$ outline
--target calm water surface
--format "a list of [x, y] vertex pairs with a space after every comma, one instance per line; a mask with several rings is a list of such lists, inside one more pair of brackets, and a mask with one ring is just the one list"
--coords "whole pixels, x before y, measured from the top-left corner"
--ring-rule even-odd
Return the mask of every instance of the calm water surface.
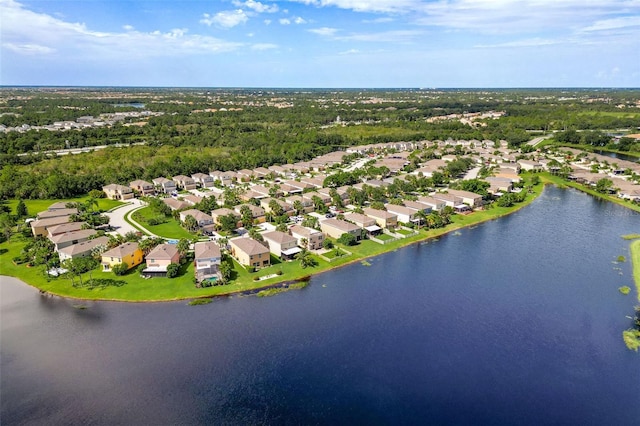
[[511, 216], [432, 241], [373, 258], [369, 267], [357, 264], [316, 276], [308, 288], [269, 298], [241, 297], [219, 299], [208, 305], [191, 307], [184, 302], [154, 304], [90, 303], [87, 310], [74, 309], [71, 301], [40, 296], [36, 290], [3, 277], [1, 286], [1, 424], [405, 424], [640, 425], [640, 355], [626, 349], [620, 335], [631, 323], [635, 294], [623, 296], [616, 289], [622, 285], [633, 286], [630, 263], [613, 264], [618, 254], [628, 256], [628, 243], [619, 236], [640, 230], [638, 215], [571, 190], [549, 188], [532, 205]]

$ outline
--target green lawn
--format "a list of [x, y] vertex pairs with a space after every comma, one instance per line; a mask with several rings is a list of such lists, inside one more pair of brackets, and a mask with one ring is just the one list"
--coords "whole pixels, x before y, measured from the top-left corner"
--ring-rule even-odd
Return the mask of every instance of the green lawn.
[[[58, 202], [84, 202], [90, 197], [86, 196], [82, 197], [64, 200], [54, 199], [46, 199], [24, 200], [26, 206], [30, 217], [34, 217], [39, 213], [48, 209], [49, 206]], [[102, 199], [98, 199], [98, 208], [103, 211], [106, 211], [125, 204], [125, 203], [118, 201], [104, 198]], [[19, 200], [16, 199], [12, 200], [8, 200], [7, 204], [11, 209], [11, 214], [15, 214], [17, 205]]]
[[636, 287], [636, 292], [639, 303], [640, 301], [640, 240], [634, 240], [630, 245], [630, 249], [631, 257], [633, 268], [633, 274]]
[[374, 237], [382, 241], [386, 241], [394, 239], [395, 238], [391, 236], [386, 234], [380, 234]]
[[[150, 226], [143, 222], [139, 223], [142, 227], [152, 233], [168, 239], [178, 239], [185, 238], [190, 239], [196, 236], [194, 234], [190, 233], [183, 228], [180, 224], [179, 221], [172, 218], [167, 218], [167, 222], [157, 225]], [[149, 207], [145, 207], [135, 211], [138, 213], [145, 219], [151, 218], [158, 215]]]

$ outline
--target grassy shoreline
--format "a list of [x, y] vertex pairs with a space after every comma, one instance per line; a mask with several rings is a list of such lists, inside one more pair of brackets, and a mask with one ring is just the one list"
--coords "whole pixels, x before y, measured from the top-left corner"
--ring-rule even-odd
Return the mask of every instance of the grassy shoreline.
[[[53, 295], [80, 300], [96, 300], [126, 302], [159, 302], [244, 294], [277, 287], [331, 270], [358, 262], [417, 243], [433, 239], [452, 232], [511, 214], [530, 204], [542, 193], [544, 186], [544, 179], [523, 202], [508, 208], [495, 207], [467, 215], [454, 215], [452, 223], [443, 228], [428, 230], [422, 229], [414, 236], [383, 245], [367, 240], [356, 246], [345, 248], [353, 253], [328, 263], [318, 257], [318, 266], [302, 269], [298, 262], [280, 262], [276, 259], [272, 266], [251, 274], [238, 264], [234, 262], [237, 275], [233, 283], [229, 285], [196, 289], [192, 282], [193, 264], [184, 266], [181, 276], [173, 279], [163, 278], [141, 279], [133, 269], [123, 278], [99, 271], [93, 271], [93, 278], [111, 278], [122, 279], [126, 281], [119, 287], [102, 288], [97, 290], [73, 287], [69, 279], [61, 278], [47, 278], [42, 267], [28, 268], [23, 265], [14, 265], [11, 260], [27, 242], [12, 239], [11, 244], [4, 243], [0, 246], [3, 250], [0, 254], [3, 266], [0, 274], [15, 277], [29, 285]], [[254, 281], [254, 277], [259, 277], [272, 274], [277, 271], [281, 271], [282, 275], [264, 280]], [[85, 273], [84, 280], [88, 279], [89, 275]]]
[[631, 242], [630, 247], [630, 253], [632, 264], [633, 275], [636, 288], [636, 292], [638, 301], [640, 302], [640, 240], [636, 240]]
[[[93, 300], [127, 302], [161, 302], [249, 294], [284, 286], [310, 276], [316, 276], [327, 271], [365, 261], [376, 256], [418, 243], [434, 239], [453, 232], [512, 214], [529, 205], [542, 193], [544, 186], [551, 184], [561, 187], [570, 187], [640, 212], [640, 207], [620, 199], [599, 193], [574, 182], [567, 181], [547, 173], [540, 173], [541, 183], [534, 188], [525, 201], [508, 208], [493, 206], [487, 210], [477, 211], [468, 215], [455, 215], [451, 224], [443, 228], [427, 230], [422, 229], [414, 236], [383, 245], [367, 240], [356, 246], [342, 247], [352, 253], [328, 262], [317, 257], [318, 266], [301, 269], [299, 262], [282, 262], [272, 257], [272, 266], [251, 274], [234, 260], [235, 279], [230, 285], [202, 288], [197, 288], [192, 284], [193, 264], [184, 265], [179, 277], [173, 279], [163, 278], [143, 279], [133, 270], [123, 277], [115, 277], [110, 273], [93, 271], [93, 278], [115, 278], [123, 281], [121, 286], [93, 289], [72, 287], [70, 280], [65, 278], [47, 278], [42, 267], [27, 268], [23, 265], [15, 265], [11, 260], [28, 241], [19, 237], [0, 245], [0, 274], [17, 278], [29, 285], [49, 294], [77, 300]], [[640, 241], [633, 241], [632, 246], [632, 255], [637, 292], [640, 299]], [[254, 278], [272, 275], [277, 272], [282, 273], [271, 278], [256, 281]], [[83, 280], [89, 279], [89, 274], [84, 274]]]

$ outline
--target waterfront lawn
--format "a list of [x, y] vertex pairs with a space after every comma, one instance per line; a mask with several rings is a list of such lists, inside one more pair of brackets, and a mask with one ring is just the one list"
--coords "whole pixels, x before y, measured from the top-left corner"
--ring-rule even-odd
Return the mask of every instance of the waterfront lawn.
[[546, 183], [550, 183], [562, 188], [570, 187], [571, 188], [577, 189], [588, 194], [614, 203], [635, 211], [640, 212], [640, 205], [634, 203], [630, 201], [622, 199], [614, 195], [602, 194], [589, 187], [573, 181], [566, 180], [561, 177], [552, 174], [548, 172], [543, 172], [539, 174], [542, 181]]
[[630, 243], [630, 253], [632, 262], [633, 274], [636, 287], [636, 292], [639, 303], [640, 301], [640, 240], [636, 240]]
[[[87, 201], [89, 199], [88, 195], [83, 197], [63, 200], [55, 199], [37, 199], [33, 200], [27, 199], [24, 200], [29, 216], [30, 217], [34, 217], [39, 213], [45, 211], [53, 204], [59, 202], [74, 202], [74, 203]], [[98, 203], [98, 209], [102, 211], [107, 211], [125, 204], [125, 203], [118, 201], [105, 198], [97, 199]], [[7, 201], [6, 205], [11, 209], [11, 214], [16, 214], [16, 207], [20, 201], [16, 199], [12, 199]]]
[[[182, 238], [191, 239], [195, 237], [195, 235], [190, 233], [181, 226], [178, 220], [171, 217], [168, 217], [166, 222], [156, 225], [149, 225], [146, 223], [139, 223], [139, 226], [153, 234], [170, 239], [180, 239]], [[158, 215], [149, 207], [144, 207], [135, 211], [145, 219], [156, 217]], [[130, 215], [128, 215], [126, 219], [130, 221]]]

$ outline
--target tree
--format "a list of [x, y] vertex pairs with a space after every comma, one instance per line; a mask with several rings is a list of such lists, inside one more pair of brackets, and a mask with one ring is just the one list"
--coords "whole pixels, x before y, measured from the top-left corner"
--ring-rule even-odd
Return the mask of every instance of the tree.
[[280, 216], [284, 214], [284, 210], [282, 206], [280, 205], [276, 199], [271, 199], [268, 204], [269, 209], [270, 209], [273, 216]]
[[227, 232], [231, 232], [235, 230], [237, 225], [237, 220], [236, 216], [232, 214], [230, 214], [219, 217], [220, 225], [222, 230]]
[[243, 204], [240, 208], [241, 219], [242, 223], [245, 228], [249, 228], [254, 225], [253, 224], [253, 214], [249, 206]]
[[293, 203], [293, 208], [295, 211], [295, 215], [299, 215], [303, 213], [304, 207], [301, 201], [296, 199]]
[[223, 260], [221, 263], [219, 268], [223, 283], [227, 283], [231, 280], [233, 271], [233, 266], [230, 260]]
[[600, 193], [609, 193], [613, 187], [613, 181], [607, 178], [602, 178], [597, 181], [596, 186], [596, 191]]
[[186, 229], [191, 232], [196, 232], [199, 228], [198, 222], [197, 221], [193, 216], [189, 215], [187, 215], [184, 220], [183, 224]]
[[185, 256], [189, 250], [190, 246], [190, 242], [187, 238], [183, 238], [178, 241], [177, 247], [176, 247], [181, 257]]
[[170, 263], [167, 267], [167, 273], [166, 277], [169, 278], [174, 278], [178, 276], [179, 270], [180, 269], [179, 265], [174, 263]]
[[323, 248], [329, 250], [333, 248], [334, 246], [333, 242], [328, 238], [323, 241]]
[[386, 209], [383, 202], [379, 201], [375, 201], [370, 204], [370, 206], [371, 208], [377, 210], [386, 210]]
[[302, 268], [312, 267], [317, 266], [318, 262], [317, 261], [307, 249], [303, 249], [300, 253], [298, 253], [296, 257], [300, 262]]
[[24, 200], [20, 199], [16, 207], [16, 215], [18, 219], [23, 218], [28, 216], [28, 211], [25, 203]]
[[146, 238], [140, 241], [139, 242], [139, 247], [143, 252], [144, 256], [146, 256], [151, 250], [164, 241], [162, 238], [154, 237], [150, 237], [152, 238]]
[[338, 239], [337, 242], [344, 245], [349, 246], [355, 245], [357, 242], [356, 237], [351, 234], [347, 233], [343, 233]]

